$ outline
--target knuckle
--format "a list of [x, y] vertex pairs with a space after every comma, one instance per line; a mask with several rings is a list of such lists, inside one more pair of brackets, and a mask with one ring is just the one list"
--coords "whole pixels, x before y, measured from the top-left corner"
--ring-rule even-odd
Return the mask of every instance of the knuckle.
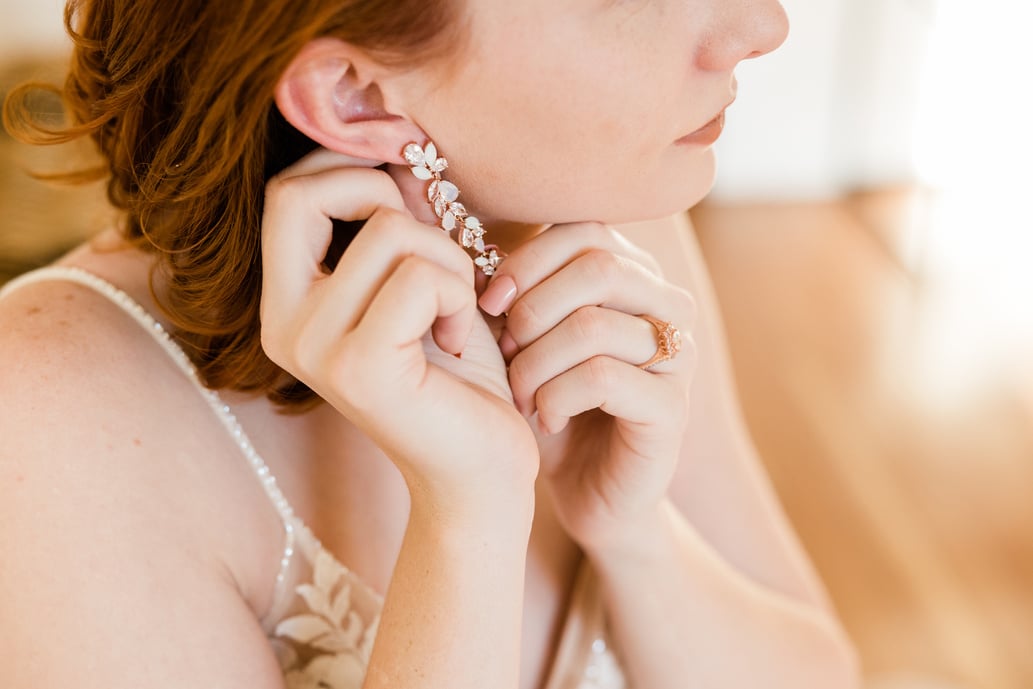
[[[507, 274], [519, 283], [517, 277], [526, 266], [548, 265], [549, 257], [543, 250], [539, 242], [532, 241], [520, 245], [507, 252], [507, 256], [500, 269], [496, 271], [497, 275]], [[459, 247], [458, 243], [452, 242], [455, 246]]]
[[539, 417], [545, 416], [546, 417], [559, 415], [560, 411], [557, 404], [557, 400], [556, 396], [552, 394], [549, 385], [544, 385], [536, 391], [534, 398]]
[[510, 309], [507, 320], [507, 327], [518, 343], [525, 340], [527, 334], [540, 332], [544, 322], [542, 314], [537, 309], [532, 299], [526, 298], [517, 301]]
[[520, 396], [530, 389], [531, 385], [532, 372], [532, 368], [526, 360], [526, 358], [517, 357], [510, 363], [508, 375], [511, 389], [516, 397]]
[[689, 291], [682, 288], [677, 288], [676, 293], [680, 308], [686, 315], [686, 326], [691, 328], [697, 322], [699, 310], [698, 300]]
[[282, 173], [272, 177], [266, 182], [265, 189], [265, 195], [267, 199], [276, 196], [282, 187], [285, 179]]
[[402, 222], [403, 214], [392, 208], [382, 206], [377, 209], [366, 221], [361, 232], [368, 236], [376, 237], [378, 241], [397, 246], [404, 246], [406, 225]]
[[276, 176], [271, 179], [267, 184], [265, 190], [266, 201], [267, 205], [291, 205], [298, 202], [305, 192], [305, 185], [301, 178], [294, 177]]
[[427, 261], [419, 256], [410, 254], [403, 257], [400, 262], [396, 271], [400, 278], [405, 284], [414, 286], [419, 285], [427, 286], [436, 278], [433, 266]]
[[577, 309], [570, 318], [574, 330], [573, 335], [579, 340], [591, 342], [598, 342], [605, 337], [606, 323], [601, 311], [597, 306], [585, 306]]
[[612, 360], [603, 356], [595, 356], [588, 360], [585, 364], [589, 380], [594, 388], [606, 390], [610, 388], [613, 375]]
[[594, 279], [602, 281], [612, 281], [617, 279], [622, 272], [623, 266], [619, 257], [615, 254], [609, 251], [600, 249], [594, 249], [585, 254], [584, 260]]
[[619, 250], [624, 247], [630, 245], [627, 239], [613, 227], [605, 223], [595, 221], [583, 223], [581, 231], [585, 234], [585, 241], [595, 246], [601, 250], [603, 246], [609, 251]]

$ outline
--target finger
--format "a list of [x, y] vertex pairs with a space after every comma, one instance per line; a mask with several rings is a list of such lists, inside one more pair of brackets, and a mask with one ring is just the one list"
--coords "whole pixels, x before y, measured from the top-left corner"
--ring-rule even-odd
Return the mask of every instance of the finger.
[[284, 178], [316, 174], [320, 172], [336, 168], [348, 168], [371, 169], [382, 165], [383, 161], [377, 161], [359, 158], [320, 147], [305, 156], [290, 166], [279, 172], [275, 177]]
[[[417, 254], [395, 253], [396, 247], [380, 248], [377, 256], [365, 254], [368, 259], [360, 276], [338, 267], [333, 275], [316, 284], [307, 301], [308, 306], [295, 337], [303, 343], [309, 359], [318, 360], [320, 352], [331, 351], [350, 333], [364, 323], [388, 322], [389, 314], [367, 319], [374, 304], [390, 285], [392, 290], [398, 290], [399, 272], [413, 272], [413, 265], [424, 264], [436, 266], [464, 286], [471, 302], [476, 301], [468, 278], [463, 278], [433, 259]], [[417, 321], [415, 327], [424, 327], [417, 335], [420, 339], [430, 327], [435, 343], [449, 354], [461, 354], [469, 337], [473, 321], [466, 313], [441, 313], [436, 318], [424, 318]], [[400, 299], [403, 308], [427, 306], [426, 296], [433, 294], [430, 278], [425, 285], [410, 279], [405, 282], [413, 291], [411, 302]], [[426, 240], [427, 228], [418, 223], [417, 237]], [[411, 314], [401, 309], [393, 318], [411, 318]], [[394, 341], [382, 340], [380, 346], [402, 346]], [[415, 273], [422, 275], [426, 267], [417, 267]]]
[[274, 179], [267, 185], [262, 230], [263, 298], [269, 297], [273, 312], [284, 312], [300, 302], [312, 282], [322, 276], [320, 266], [332, 236], [332, 218], [343, 220], [364, 220], [372, 216], [379, 207], [406, 213], [399, 190], [389, 176], [380, 171], [338, 168], [313, 175]]
[[673, 431], [682, 427], [688, 406], [687, 396], [682, 388], [659, 376], [605, 356], [596, 356], [540, 386], [536, 394], [539, 427], [546, 435], [561, 432], [573, 417], [593, 409], [599, 409], [639, 431], [642, 438], [657, 437], [657, 446], [640, 448], [645, 453], [657, 450]]
[[370, 219], [352, 242], [330, 276], [320, 276], [320, 290], [324, 292], [315, 308], [314, 317], [318, 320], [337, 323], [341, 335], [354, 328], [386, 281], [408, 257], [417, 256], [434, 263], [451, 272], [473, 291], [474, 267], [468, 255], [443, 233], [395, 212], [381, 209]]
[[690, 297], [684, 290], [663, 281], [640, 264], [612, 252], [601, 250], [592, 250], [578, 257], [562, 269], [517, 298], [509, 310], [506, 327], [520, 349], [541, 337], [555, 327], [570, 314], [585, 306], [600, 306], [636, 316], [647, 315], [671, 321], [684, 332], [690, 328], [695, 308]]
[[[509, 378], [516, 406], [526, 416], [533, 415], [535, 394], [542, 385], [595, 356], [604, 356], [633, 365], [638, 365], [650, 359], [657, 350], [657, 336], [655, 327], [646, 320], [617, 311], [594, 306], [579, 308], [556, 327], [534, 342], [512, 359], [509, 368]], [[651, 368], [652, 373], [669, 373], [682, 364], [686, 375], [691, 368], [685, 360], [675, 359]], [[690, 347], [692, 343], [686, 343], [682, 350]]]
[[[491, 280], [492, 285], [512, 280], [519, 294], [523, 294], [583, 254], [593, 250], [604, 250], [644, 265], [650, 265], [654, 263], [649, 254], [632, 243], [611, 227], [598, 223], [577, 223], [553, 226], [519, 247], [508, 255]], [[492, 315], [499, 315], [506, 307], [496, 310], [491, 308], [492, 297], [488, 296], [482, 303], [482, 307]]]
[[[441, 266], [462, 282], [471, 291], [473, 266], [468, 256], [446, 237], [410, 218], [399, 217], [394, 211], [381, 209], [375, 213], [346, 252], [332, 275], [318, 275], [302, 300], [281, 312], [273, 312], [274, 306], [263, 307], [263, 329], [280, 333], [281, 337], [306, 342], [305, 351], [320, 351], [333, 346], [334, 341], [343, 338], [357, 326], [373, 300], [391, 276], [407, 258], [417, 256]], [[434, 325], [434, 335], [439, 342], [451, 342], [452, 321], [447, 318]], [[383, 237], [363, 243], [361, 239], [367, 232], [373, 235], [388, 234], [398, 237], [397, 241], [387, 240]]]
[[380, 357], [395, 352], [425, 361], [421, 341], [424, 334], [433, 327], [435, 341], [443, 351], [455, 354], [461, 353], [471, 332], [476, 314], [475, 294], [469, 284], [454, 273], [429, 260], [416, 256], [408, 256], [391, 275], [374, 298], [355, 330], [354, 335], [357, 341], [365, 344], [362, 351], [377, 352]]

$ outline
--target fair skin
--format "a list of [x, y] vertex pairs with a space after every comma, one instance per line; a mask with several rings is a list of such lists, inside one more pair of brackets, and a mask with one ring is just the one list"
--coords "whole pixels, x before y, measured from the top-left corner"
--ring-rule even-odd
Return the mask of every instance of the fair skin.
[[[574, 569], [582, 552], [599, 573], [611, 626], [632, 685], [639, 687], [853, 687], [852, 655], [763, 478], [737, 415], [714, 306], [697, 249], [676, 219], [612, 227], [638, 218], [667, 216], [698, 201], [713, 182], [713, 150], [674, 142], [710, 120], [734, 96], [734, 66], [775, 48], [785, 36], [785, 17], [775, 1], [489, 1], [470, 11], [471, 42], [459, 68], [391, 69], [341, 41], [319, 38], [298, 55], [277, 87], [277, 104], [292, 124], [325, 147], [280, 175], [268, 188], [264, 225], [263, 343], [272, 359], [316, 390], [329, 403], [302, 418], [278, 416], [266, 401], [225, 395], [294, 504], [334, 555], [388, 597], [365, 687], [539, 688], [545, 679]], [[283, 531], [224, 432], [153, 345], [104, 300], [66, 285], [45, 285], [0, 301], [0, 360], [19, 361], [1, 395], [0, 513], [3, 552], [20, 554], [0, 564], [0, 608], [19, 620], [12, 653], [25, 662], [0, 669], [4, 687], [169, 686], [280, 687], [283, 681], [255, 620], [268, 606]], [[400, 164], [403, 145], [432, 137], [454, 163], [448, 175], [510, 256], [486, 292], [464, 251], [423, 223], [429, 220], [421, 184]], [[83, 249], [64, 259], [110, 278], [156, 314], [146, 287], [147, 256]], [[655, 350], [655, 334], [642, 312], [676, 323], [687, 339], [682, 355], [647, 372], [635, 367]], [[332, 276], [318, 270], [332, 218], [369, 220]], [[390, 175], [368, 168], [391, 162]], [[47, 320], [25, 317], [46, 307]]]

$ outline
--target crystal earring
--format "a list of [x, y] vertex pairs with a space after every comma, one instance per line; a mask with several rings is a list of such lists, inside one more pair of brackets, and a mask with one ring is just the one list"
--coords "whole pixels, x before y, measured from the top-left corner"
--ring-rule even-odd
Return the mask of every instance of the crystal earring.
[[477, 251], [478, 255], [473, 261], [485, 275], [492, 276], [502, 260], [496, 248], [485, 244], [484, 239], [485, 229], [478, 218], [468, 214], [463, 204], [457, 201], [460, 192], [455, 184], [442, 179], [441, 174], [448, 166], [447, 159], [438, 156], [437, 148], [433, 142], [428, 142], [424, 148], [414, 142], [408, 144], [402, 153], [416, 178], [430, 183], [426, 193], [436, 215], [440, 220], [442, 230], [449, 233], [459, 227], [457, 240], [463, 247]]

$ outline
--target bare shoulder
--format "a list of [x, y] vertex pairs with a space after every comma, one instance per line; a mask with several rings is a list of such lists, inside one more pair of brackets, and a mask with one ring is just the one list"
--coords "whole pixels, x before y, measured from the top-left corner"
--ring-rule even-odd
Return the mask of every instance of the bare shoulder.
[[0, 668], [0, 685], [7, 687], [116, 686], [137, 671], [154, 686], [206, 685], [276, 687], [282, 684], [265, 640], [233, 572], [216, 556], [220, 541], [211, 528], [229, 517], [218, 496], [232, 481], [216, 461], [207, 475], [199, 463], [219, 448], [199, 396], [148, 333], [111, 301], [85, 286], [58, 280], [25, 285], [0, 299], [0, 524], [0, 604], [0, 656], [23, 659]]
[[[112, 301], [91, 288], [63, 279], [49, 279], [20, 286], [0, 299], [0, 373], [4, 382], [0, 389], [0, 403], [7, 447], [11, 447], [12, 436], [55, 445], [72, 442], [81, 450], [89, 450], [96, 442], [81, 444], [83, 434], [97, 440], [100, 429], [109, 428], [113, 437], [121, 427], [132, 425], [140, 429], [149, 426], [148, 417], [157, 414], [154, 406], [143, 403], [174, 380], [173, 371], [147, 332]], [[41, 433], [52, 423], [60, 424], [61, 434]], [[114, 437], [102, 444], [104, 451], [116, 450]], [[146, 385], [149, 380], [160, 385]]]

